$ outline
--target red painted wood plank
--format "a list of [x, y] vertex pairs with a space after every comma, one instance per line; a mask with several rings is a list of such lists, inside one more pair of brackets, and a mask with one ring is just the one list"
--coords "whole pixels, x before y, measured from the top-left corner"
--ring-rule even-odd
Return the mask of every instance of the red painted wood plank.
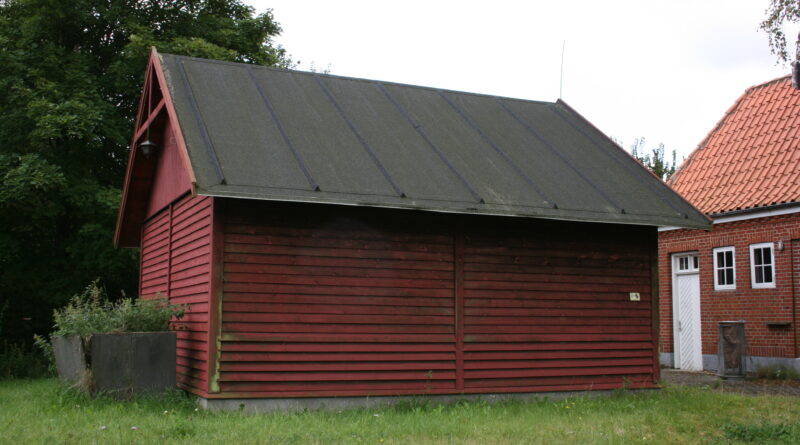
[[649, 325], [595, 326], [588, 326], [576, 324], [555, 326], [556, 325], [540, 326], [518, 325], [507, 325], [503, 326], [491, 325], [475, 325], [465, 324], [465, 335], [472, 336], [486, 334], [544, 334], [563, 335], [567, 336], [571, 334], [647, 334], [650, 338], [651, 330]]
[[325, 333], [332, 334], [337, 333], [370, 334], [454, 334], [454, 329], [452, 325], [400, 325], [358, 324], [354, 325], [340, 324], [326, 324], [284, 323], [258, 323], [228, 322], [223, 319], [223, 331], [235, 333], [257, 333], [261, 332], [280, 333]]
[[271, 265], [228, 262], [225, 266], [225, 273], [273, 274], [292, 275], [315, 276], [348, 277], [375, 278], [427, 279], [436, 280], [453, 280], [453, 275], [451, 271], [398, 269], [391, 267], [378, 268], [366, 267], [325, 266]]
[[630, 349], [614, 350], [604, 349], [602, 350], [559, 350], [537, 351], [496, 351], [488, 352], [484, 351], [480, 352], [467, 351], [465, 357], [467, 361], [488, 360], [508, 361], [511, 360], [546, 360], [570, 358], [611, 358], [634, 357], [643, 357], [650, 358], [651, 354], [649, 349]]
[[261, 265], [265, 264], [307, 266], [322, 266], [345, 267], [377, 269], [402, 270], [447, 271], [453, 271], [453, 264], [448, 262], [440, 262], [388, 259], [362, 258], [336, 258], [336, 263], [332, 264], [329, 257], [314, 257], [286, 255], [224, 253], [225, 265], [234, 263], [239, 264]]
[[472, 388], [534, 387], [564, 385], [585, 385], [590, 386], [596, 390], [595, 385], [606, 384], [616, 385], [615, 388], [622, 388], [624, 383], [623, 377], [628, 379], [628, 384], [643, 383], [652, 383], [647, 381], [648, 374], [638, 374], [636, 375], [594, 376], [545, 377], [509, 379], [478, 379], [470, 380], [466, 382], [467, 387]]
[[209, 240], [211, 232], [211, 226], [205, 221], [202, 223], [198, 223], [197, 225], [188, 227], [182, 232], [177, 232], [173, 233], [173, 250], [178, 249], [192, 242], [200, 239]]
[[377, 250], [335, 248], [296, 247], [278, 246], [248, 245], [242, 244], [225, 244], [225, 253], [274, 254], [311, 256], [335, 258], [360, 258], [410, 260], [425, 261], [449, 261], [451, 256], [443, 253], [420, 252]]
[[652, 365], [652, 357], [638, 358], [614, 358], [579, 359], [525, 360], [492, 360], [488, 361], [478, 360], [471, 360], [465, 363], [465, 370], [495, 370], [524, 369], [528, 370], [552, 368], [568, 368], [572, 369], [576, 368], [612, 366], [614, 367], [625, 366], [648, 366]]
[[455, 362], [414, 362], [410, 361], [350, 363], [346, 362], [332, 363], [285, 363], [263, 362], [237, 362], [221, 362], [220, 367], [221, 373], [260, 372], [328, 372], [358, 372], [363, 371], [370, 372], [375, 371], [379, 372], [388, 371], [431, 371], [438, 372], [444, 370], [455, 370]]
[[539, 283], [565, 283], [598, 284], [606, 284], [615, 285], [619, 287], [639, 285], [649, 285], [649, 277], [639, 277], [631, 276], [621, 277], [617, 276], [576, 274], [572, 275], [565, 274], [541, 273], [505, 273], [483, 272], [467, 272], [464, 279], [475, 286], [482, 285], [491, 286], [494, 282], [507, 283], [510, 287], [516, 284]]
[[627, 308], [609, 309], [583, 308], [578, 309], [568, 308], [535, 308], [537, 309], [515, 307], [505, 308], [500, 307], [488, 308], [465, 308], [465, 315], [474, 319], [491, 320], [502, 324], [505, 317], [516, 317], [515, 322], [536, 322], [535, 318], [569, 317], [570, 318], [581, 317], [594, 319], [615, 318], [637, 319], [642, 318], [650, 322], [650, 307], [632, 307], [628, 306]]
[[434, 372], [420, 371], [397, 371], [367, 372], [255, 372], [233, 372], [221, 373], [220, 382], [288, 382], [292, 381], [307, 382], [322, 381], [326, 382], [337, 381], [366, 381], [389, 380], [421, 380], [425, 381], [446, 380], [452, 380], [456, 374], [452, 371], [440, 370]]
[[539, 273], [546, 273], [568, 275], [598, 275], [628, 277], [632, 276], [650, 278], [646, 263], [641, 261], [618, 261], [612, 264], [602, 260], [587, 260], [573, 257], [561, 258], [547, 258], [540, 258], [540, 261], [534, 264], [494, 263], [465, 263], [465, 271], [479, 273], [509, 273], [516, 274]]
[[365, 314], [321, 314], [299, 313], [271, 313], [249, 312], [224, 312], [222, 321], [230, 323], [240, 322], [257, 323], [303, 323], [326, 324], [356, 324], [363, 325], [367, 324], [380, 325], [453, 325], [453, 317], [449, 316], [414, 315], [387, 315]]
[[402, 242], [396, 242], [381, 240], [360, 240], [349, 238], [311, 238], [306, 236], [300, 237], [293, 237], [270, 235], [256, 235], [226, 234], [224, 243], [251, 245], [283, 246], [296, 247], [309, 247], [390, 251], [437, 252], [451, 254], [452, 246], [408, 241]]
[[391, 278], [368, 278], [314, 276], [259, 273], [225, 273], [225, 283], [262, 283], [296, 285], [335, 286], [346, 286], [400, 288], [425, 288], [448, 289], [452, 288], [453, 284], [452, 280], [407, 279]]
[[176, 262], [183, 258], [194, 258], [201, 249], [203, 253], [207, 255], [210, 250], [210, 240], [206, 238], [198, 239], [184, 245], [174, 248], [171, 253], [171, 256]]
[[[487, 392], [485, 387], [469, 387], [457, 390], [448, 384], [433, 382], [423, 384], [412, 382], [391, 382], [380, 386], [376, 384], [370, 385], [347, 386], [341, 385], [283, 385], [279, 388], [284, 391], [274, 391], [274, 384], [253, 383], [237, 384], [233, 383], [223, 385], [223, 391], [213, 398], [280, 397], [335, 397], [358, 396], [388, 396], [426, 394], [475, 394]], [[521, 393], [583, 391], [619, 389], [623, 386], [621, 378], [619, 382], [553, 385], [541, 385], [494, 387], [490, 393]], [[627, 387], [631, 389], [659, 388], [651, 382], [632, 382]], [[263, 389], [273, 389], [272, 391]]]
[[407, 334], [390, 334], [386, 335], [364, 334], [350, 334], [338, 333], [321, 335], [313, 333], [296, 333], [292, 334], [270, 333], [229, 333], [223, 332], [222, 341], [280, 342], [308, 342], [331, 343], [356, 342], [395, 343], [409, 343], [414, 342], [437, 343], [454, 343], [455, 339], [454, 335], [447, 335], [415, 334], [411, 333]]
[[454, 393], [454, 381], [410, 381], [370, 382], [357, 381], [355, 382], [306, 382], [296, 383], [290, 382], [282, 383], [272, 382], [268, 383], [256, 382], [221, 382], [222, 397], [320, 397], [329, 395], [334, 396], [356, 396], [384, 394], [389, 395], [416, 394], [434, 393], [435, 390], [439, 390], [443, 393]]
[[413, 308], [435, 308], [439, 310], [452, 310], [452, 300], [445, 298], [401, 297], [388, 297], [368, 295], [362, 296], [337, 295], [333, 293], [322, 295], [281, 294], [275, 293], [254, 293], [226, 292], [225, 301], [233, 303], [252, 304], [262, 303], [267, 304], [296, 304], [314, 306], [334, 303], [338, 306], [363, 306], [368, 305]]
[[603, 367], [569, 368], [518, 369], [512, 370], [495, 369], [489, 370], [465, 370], [465, 379], [471, 379], [531, 377], [558, 376], [599, 375], [611, 375], [644, 374], [652, 372], [651, 366], [607, 366]]
[[650, 321], [649, 317], [621, 317], [599, 316], [591, 316], [593, 313], [587, 311], [586, 316], [582, 317], [571, 315], [556, 315], [536, 317], [527, 317], [513, 316], [513, 311], [509, 311], [507, 316], [471, 316], [465, 317], [465, 323], [474, 326], [482, 325], [497, 326], [554, 326], [554, 329], [559, 329], [555, 326], [567, 325], [600, 326], [650, 326]]
[[191, 286], [183, 287], [173, 287], [171, 294], [172, 296], [177, 297], [193, 295], [208, 295], [208, 284], [204, 283]]
[[253, 302], [244, 303], [227, 301], [223, 303], [223, 312], [276, 313], [319, 314], [379, 315], [386, 315], [451, 316], [455, 315], [452, 307], [424, 307], [402, 306], [368, 305], [366, 304], [346, 305], [339, 304], [338, 299], [327, 299], [326, 304], [321, 303], [312, 305], [302, 304], [257, 303]]
[[455, 361], [455, 353], [451, 351], [443, 353], [439, 352], [411, 353], [406, 352], [386, 353], [375, 352], [367, 353], [339, 352], [315, 353], [247, 352], [228, 352], [224, 346], [221, 361], [230, 362], [311, 362], [315, 363], [330, 362], [376, 362], [397, 361], [418, 362], [441, 361]]
[[583, 333], [575, 334], [558, 333], [556, 334], [469, 334], [465, 335], [465, 343], [470, 342], [486, 343], [507, 342], [604, 342], [612, 341], [629, 342], [652, 341], [650, 333], [645, 334], [631, 333], [622, 334], [606, 333], [600, 334], [596, 333], [588, 334]]
[[473, 290], [506, 290], [521, 291], [534, 290], [586, 292], [615, 292], [624, 293], [626, 297], [628, 292], [633, 291], [640, 292], [649, 291], [649, 286], [638, 285], [606, 284], [594, 283], [560, 282], [551, 279], [550, 281], [532, 282], [527, 283], [494, 281], [490, 282], [484, 281], [469, 281], [465, 283], [465, 288]]
[[263, 283], [233, 283], [227, 282], [224, 287], [226, 295], [230, 292], [245, 293], [289, 293], [311, 295], [381, 296], [390, 297], [409, 297], [452, 298], [452, 291], [447, 289], [390, 288], [375, 287], [371, 288], [347, 286], [324, 286], [302, 285], [286, 285]]
[[414, 229], [410, 229], [404, 232], [391, 227], [387, 230], [366, 230], [362, 227], [349, 230], [339, 228], [335, 229], [313, 228], [304, 228], [301, 221], [292, 221], [286, 226], [277, 225], [273, 222], [266, 222], [262, 224], [252, 224], [253, 220], [246, 220], [249, 224], [237, 223], [229, 213], [225, 230], [226, 234], [238, 234], [304, 237], [309, 238], [361, 240], [372, 240], [388, 242], [414, 242], [432, 245], [442, 245], [448, 247], [452, 246], [452, 236], [440, 233], [422, 233]]
[[[505, 290], [483, 289], [475, 289], [465, 288], [465, 297], [468, 299], [473, 298], [490, 299], [494, 298], [503, 299], [521, 299], [562, 300], [567, 296], [576, 300], [613, 301], [626, 301], [628, 298], [628, 290], [613, 289], [607, 290], [592, 289], [585, 286], [583, 290], [570, 290], [561, 288], [561, 285], [542, 285], [548, 287], [548, 289], [536, 290]], [[644, 288], [632, 291], [640, 292], [642, 302], [649, 301], [650, 297], [649, 287], [646, 291]]]
[[540, 308], [561, 309], [583, 309], [590, 310], [599, 309], [649, 313], [650, 308], [635, 304], [626, 299], [618, 298], [611, 300], [582, 300], [571, 298], [569, 294], [558, 294], [564, 299], [520, 299], [482, 298], [471, 297], [466, 299], [467, 313], [493, 313], [494, 308], [501, 310], [512, 308], [522, 315], [529, 314], [534, 315]]
[[301, 352], [312, 353], [347, 352], [369, 352], [373, 353], [394, 352], [453, 352], [454, 345], [447, 343], [340, 343], [265, 343], [224, 341], [221, 346], [225, 352]]
[[[532, 265], [541, 264], [546, 261], [559, 261], [573, 259], [577, 259], [581, 261], [606, 262], [606, 268], [613, 268], [617, 261], [609, 255], [597, 253], [579, 252], [580, 251], [573, 252], [561, 250], [550, 250], [538, 252], [526, 251], [528, 255], [524, 254], [513, 255], [511, 254], [479, 254], [471, 253], [465, 254], [465, 263], [470, 264], [515, 264]], [[643, 255], [638, 255], [633, 257], [626, 256], [625, 260], [630, 261], [646, 263], [648, 259]]]

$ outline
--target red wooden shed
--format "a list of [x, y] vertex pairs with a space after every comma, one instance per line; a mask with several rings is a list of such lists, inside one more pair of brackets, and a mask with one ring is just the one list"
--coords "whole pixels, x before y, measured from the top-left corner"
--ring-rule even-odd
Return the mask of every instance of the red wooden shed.
[[536, 102], [161, 54], [154, 50], [147, 70], [119, 215], [116, 244], [141, 248], [140, 294], [145, 298], [159, 294], [191, 308], [178, 324], [178, 377], [181, 387], [203, 398], [209, 406], [226, 401], [355, 396], [504, 393], [655, 387], [658, 380], [656, 227], [661, 226], [707, 228], [709, 221], [563, 102]]

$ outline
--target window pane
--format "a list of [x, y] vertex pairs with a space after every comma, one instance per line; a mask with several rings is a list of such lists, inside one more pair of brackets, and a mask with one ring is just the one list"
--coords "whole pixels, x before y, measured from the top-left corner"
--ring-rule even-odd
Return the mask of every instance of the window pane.
[[687, 268], [687, 264], [686, 266], [687, 260], [685, 257], [679, 259], [679, 269], [682, 270], [686, 270]]
[[723, 269], [718, 269], [717, 272], [717, 284], [720, 285], [724, 285], [725, 275], [725, 273]]
[[693, 265], [695, 269], [698, 269], [699, 267], [699, 260], [698, 256], [694, 256], [693, 259]]
[[759, 284], [764, 283], [764, 279], [763, 268], [762, 266], [756, 266], [755, 269], [755, 282]]
[[772, 267], [770, 266], [765, 266], [763, 269], [764, 282], [766, 283], [770, 283], [773, 281], [772, 274]]
[[772, 258], [771, 252], [772, 248], [767, 247], [762, 250], [763, 252], [763, 264], [770, 264], [772, 263], [771, 256]]
[[725, 254], [725, 267], [731, 267], [733, 263], [733, 252], [731, 251], [726, 251]]
[[726, 280], [725, 285], [729, 285], [733, 284], [734, 280], [733, 276], [734, 272], [732, 268], [729, 268], [725, 270], [726, 276]]
[[717, 267], [722, 268], [720, 267], [724, 267], [725, 264], [724, 259], [725, 257], [724, 252], [717, 252]]
[[762, 249], [758, 248], [760, 249], [754, 249], [754, 264], [757, 265], [762, 265], [763, 263], [762, 253]]

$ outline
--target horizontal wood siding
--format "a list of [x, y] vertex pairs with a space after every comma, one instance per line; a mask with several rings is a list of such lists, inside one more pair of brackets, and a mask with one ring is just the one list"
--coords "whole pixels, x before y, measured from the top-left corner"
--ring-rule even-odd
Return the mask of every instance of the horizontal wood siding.
[[[632, 227], [496, 218], [469, 218], [415, 212], [227, 201], [224, 222], [222, 322], [218, 397], [279, 397], [551, 391], [654, 386], [654, 352], [649, 248], [655, 241], [654, 230]], [[640, 292], [641, 302], [629, 302], [629, 292]]]
[[169, 205], [144, 224], [142, 241], [140, 295], [145, 298], [161, 296], [169, 298], [170, 304], [187, 304], [187, 310], [180, 320], [173, 322], [173, 327], [177, 332], [177, 375], [179, 385], [187, 390], [203, 393], [208, 389], [208, 333], [211, 266], [211, 197], [193, 197], [188, 195]]
[[[530, 230], [506, 231], [494, 234], [480, 231], [466, 237], [464, 250], [465, 338], [464, 367], [465, 387], [490, 391], [540, 391], [618, 388], [624, 383], [632, 387], [653, 386], [654, 355], [651, 310], [651, 275], [647, 232], [633, 228], [617, 229], [586, 225], [583, 232], [565, 230], [570, 224], [563, 228], [548, 224], [546, 232], [535, 226]], [[629, 292], [640, 292], [641, 302], [630, 302]]]
[[407, 228], [385, 217], [352, 218], [341, 212], [323, 213], [301, 218], [277, 211], [252, 215], [232, 205], [224, 229], [224, 286], [220, 367], [220, 386], [222, 393], [257, 393], [279, 395], [339, 395], [390, 393], [401, 390], [419, 393], [455, 389], [455, 344], [453, 286], [453, 236], [413, 226]]

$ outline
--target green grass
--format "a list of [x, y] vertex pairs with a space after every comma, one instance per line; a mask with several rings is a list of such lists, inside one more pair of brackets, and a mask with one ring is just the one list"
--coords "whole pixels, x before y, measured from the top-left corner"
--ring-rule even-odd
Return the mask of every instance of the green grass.
[[630, 444], [635, 443], [800, 443], [800, 404], [797, 398], [738, 396], [701, 388], [668, 388], [662, 391], [622, 392], [600, 397], [577, 397], [561, 400], [509, 401], [493, 404], [470, 402], [446, 405], [406, 402], [396, 407], [325, 412], [280, 413], [255, 415], [236, 412], [214, 413], [198, 410], [190, 397], [177, 393], [122, 402], [107, 398], [91, 399], [65, 389], [54, 379], [0, 381], [0, 443], [32, 445], [42, 443], [65, 444], [173, 444], [237, 443], [302, 444], [326, 443], [359, 444], [455, 443], [464, 444], [594, 443]]

